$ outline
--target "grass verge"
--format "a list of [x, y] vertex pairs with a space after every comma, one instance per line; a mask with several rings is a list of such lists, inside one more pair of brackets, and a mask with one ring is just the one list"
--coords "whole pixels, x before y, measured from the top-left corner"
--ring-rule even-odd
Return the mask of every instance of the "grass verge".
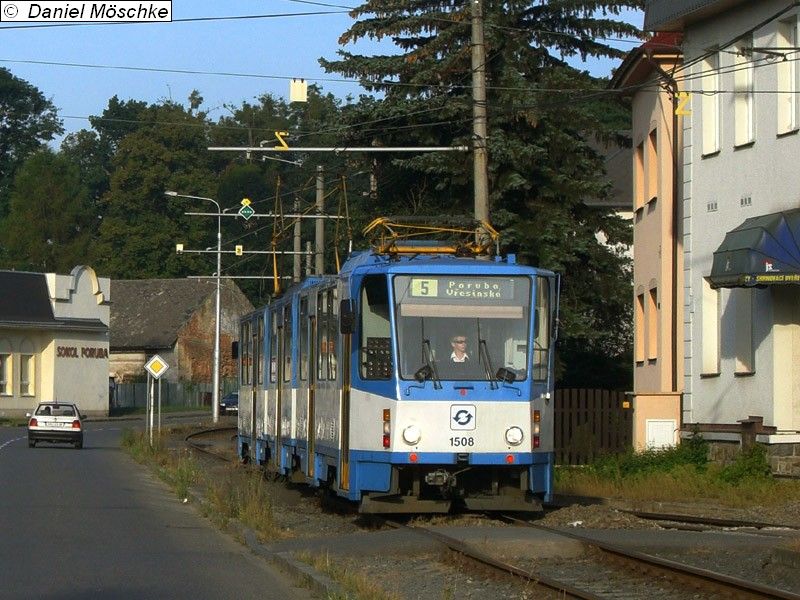
[[365, 575], [352, 568], [338, 564], [330, 558], [329, 554], [314, 554], [306, 552], [296, 554], [297, 559], [309, 565], [317, 571], [326, 575], [339, 584], [346, 594], [340, 598], [332, 597], [331, 600], [342, 600], [352, 598], [356, 600], [399, 600], [403, 598], [396, 593], [387, 592], [377, 585]]
[[123, 431], [122, 446], [136, 461], [149, 467], [174, 490], [179, 499], [190, 497], [190, 491], [196, 491], [206, 499], [205, 514], [224, 528], [229, 519], [235, 519], [256, 532], [261, 540], [271, 540], [285, 538], [287, 534], [276, 524], [273, 513], [273, 500], [260, 472], [250, 469], [242, 469], [235, 465], [221, 467], [222, 476], [207, 477], [187, 448], [169, 445], [170, 437], [186, 429], [174, 428], [155, 438], [152, 448], [144, 432], [129, 430]]
[[677, 447], [659, 451], [633, 452], [604, 457], [582, 468], [564, 467], [556, 468], [555, 493], [651, 501], [712, 501], [723, 506], [735, 508], [757, 505], [780, 505], [800, 499], [800, 481], [782, 480], [772, 477], [764, 449], [757, 445], [740, 453], [732, 464], [721, 466], [708, 462], [708, 444], [698, 435], [684, 441]]

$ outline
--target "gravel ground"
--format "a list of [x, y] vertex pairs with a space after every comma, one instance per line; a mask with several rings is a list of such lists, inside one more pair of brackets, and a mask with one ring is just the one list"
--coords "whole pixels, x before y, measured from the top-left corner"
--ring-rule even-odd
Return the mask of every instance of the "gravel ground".
[[[368, 598], [400, 600], [447, 600], [456, 598], [479, 599], [507, 598], [525, 600], [550, 597], [539, 589], [506, 576], [496, 575], [463, 560], [448, 551], [410, 551], [406, 548], [390, 555], [381, 552], [328, 556], [338, 571], [354, 574], [380, 588], [382, 592]], [[800, 532], [763, 533], [775, 539], [764, 545], [734, 544], [725, 548], [702, 546], [650, 550], [664, 557], [800, 593], [800, 569], [783, 566], [776, 559], [771, 546], [794, 548], [800, 552]], [[265, 482], [271, 491], [275, 507], [274, 518], [288, 538], [298, 540], [326, 540], [350, 534], [382, 530], [382, 525], [347, 511], [325, 509], [317, 493], [302, 486], [294, 486], [281, 482]], [[637, 518], [610, 505], [573, 506], [545, 513], [540, 522], [546, 526], [576, 530], [645, 530], [655, 532], [661, 529], [658, 523]], [[488, 536], [481, 549], [515, 565], [555, 577], [568, 577], [570, 569], [591, 571], [592, 567], [583, 551], [569, 547], [554, 558], [543, 558], [552, 554], [533, 543], [492, 545]], [[639, 507], [643, 510], [800, 525], [800, 500], [781, 507], [756, 507], [738, 510], [722, 510], [718, 507], [691, 504]], [[490, 528], [507, 526], [485, 518], [467, 515], [448, 517], [421, 517], [410, 523], [425, 526], [473, 527], [480, 525]], [[657, 581], [645, 581], [640, 592], [650, 600], [665, 598], [704, 598], [695, 592], [685, 590], [679, 592]], [[230, 468], [210, 461], [202, 461], [210, 470]], [[608, 597], [635, 598], [636, 594], [619, 593]], [[222, 434], [218, 440], [222, 445], [231, 443], [229, 432], [226, 439]], [[614, 580], [608, 577], [605, 584], [614, 587]]]

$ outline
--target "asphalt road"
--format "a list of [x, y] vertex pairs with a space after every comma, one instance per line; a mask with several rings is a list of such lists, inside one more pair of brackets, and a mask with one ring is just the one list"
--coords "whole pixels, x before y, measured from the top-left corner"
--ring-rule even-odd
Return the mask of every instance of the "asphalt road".
[[0, 598], [42, 598], [62, 600], [92, 597], [115, 598], [278, 598], [285, 600], [309, 598], [308, 590], [296, 588], [279, 572], [213, 526], [119, 448], [122, 429], [134, 423], [88, 423], [82, 451], [69, 446], [41, 444], [29, 449], [24, 428], [0, 428]]

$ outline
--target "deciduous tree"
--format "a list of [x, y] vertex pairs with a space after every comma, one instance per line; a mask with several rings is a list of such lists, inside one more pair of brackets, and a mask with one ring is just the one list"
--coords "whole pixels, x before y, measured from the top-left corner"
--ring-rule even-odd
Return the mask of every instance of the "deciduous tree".
[[7, 214], [10, 187], [17, 168], [34, 152], [63, 131], [62, 125], [54, 106], [38, 89], [29, 83], [15, 76], [5, 68], [0, 67], [0, 219]]

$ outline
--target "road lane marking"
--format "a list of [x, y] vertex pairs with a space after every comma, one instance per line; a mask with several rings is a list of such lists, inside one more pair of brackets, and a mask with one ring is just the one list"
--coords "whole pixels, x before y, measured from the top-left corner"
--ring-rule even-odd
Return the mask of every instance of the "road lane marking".
[[4, 448], [12, 443], [26, 439], [27, 438], [21, 437], [19, 438], [13, 439], [6, 442], [1, 445], [0, 446], [0, 450], [3, 450]]

